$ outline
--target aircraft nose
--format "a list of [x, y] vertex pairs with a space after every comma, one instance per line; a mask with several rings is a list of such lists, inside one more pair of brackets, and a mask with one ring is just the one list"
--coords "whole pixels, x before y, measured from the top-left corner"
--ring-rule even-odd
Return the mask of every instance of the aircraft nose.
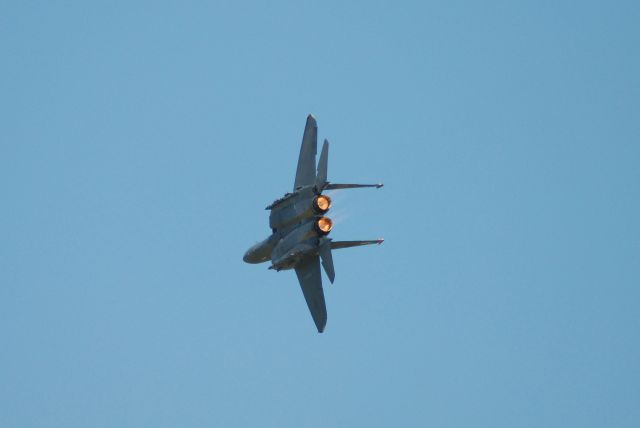
[[256, 247], [252, 247], [246, 251], [243, 257], [243, 261], [246, 263], [253, 264], [258, 263], [258, 261], [256, 257], [255, 248]]
[[265, 253], [266, 251], [264, 243], [258, 243], [247, 250], [244, 255], [243, 260], [247, 263], [252, 264], [256, 264], [261, 263], [269, 259]]

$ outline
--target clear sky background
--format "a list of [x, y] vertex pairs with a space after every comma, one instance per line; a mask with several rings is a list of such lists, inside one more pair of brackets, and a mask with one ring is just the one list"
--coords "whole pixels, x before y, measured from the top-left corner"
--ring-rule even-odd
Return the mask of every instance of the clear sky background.
[[[324, 427], [640, 427], [640, 7], [636, 1], [247, 2], [3, 2], [0, 12], [0, 427]], [[336, 284], [325, 286], [329, 320], [324, 334], [317, 333], [294, 274], [242, 263], [243, 251], [269, 234], [267, 204], [291, 189], [306, 114], [317, 116], [320, 138], [330, 139], [329, 179], [336, 182], [385, 182], [385, 188], [334, 192], [334, 240], [386, 238], [384, 245], [335, 252]]]

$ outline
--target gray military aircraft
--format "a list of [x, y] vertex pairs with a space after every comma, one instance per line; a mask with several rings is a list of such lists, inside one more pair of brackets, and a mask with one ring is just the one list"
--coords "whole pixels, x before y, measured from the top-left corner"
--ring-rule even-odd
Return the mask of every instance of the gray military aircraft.
[[248, 263], [256, 264], [272, 260], [269, 269], [282, 270], [294, 269], [296, 273], [304, 296], [318, 331], [323, 332], [327, 319], [327, 315], [321, 276], [320, 263], [330, 281], [334, 282], [335, 274], [331, 250], [359, 246], [382, 243], [383, 239], [359, 241], [334, 241], [327, 237], [333, 226], [332, 220], [324, 215], [331, 209], [331, 198], [321, 193], [325, 190], [370, 187], [381, 188], [383, 184], [335, 184], [327, 181], [328, 154], [329, 143], [325, 138], [316, 170], [317, 136], [317, 124], [314, 116], [308, 115], [301, 146], [293, 190], [265, 208], [270, 211], [269, 222], [272, 232], [268, 238], [250, 248], [245, 254], [243, 260]]

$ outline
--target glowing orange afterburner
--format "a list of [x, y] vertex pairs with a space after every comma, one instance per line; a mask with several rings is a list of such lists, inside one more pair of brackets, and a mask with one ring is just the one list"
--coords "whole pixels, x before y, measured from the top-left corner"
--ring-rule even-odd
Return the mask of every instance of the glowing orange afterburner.
[[316, 226], [319, 232], [323, 234], [327, 234], [331, 231], [333, 224], [333, 222], [327, 217], [320, 217], [316, 222]]
[[314, 197], [313, 205], [314, 209], [318, 212], [323, 213], [327, 212], [330, 209], [331, 205], [331, 200], [328, 196], [324, 195], [320, 195], [315, 198]]

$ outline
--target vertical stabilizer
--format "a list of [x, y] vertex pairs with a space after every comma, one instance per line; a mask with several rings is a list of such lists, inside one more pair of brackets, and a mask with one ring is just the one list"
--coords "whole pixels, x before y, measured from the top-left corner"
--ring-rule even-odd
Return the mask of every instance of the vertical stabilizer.
[[367, 188], [371, 187], [380, 188], [384, 186], [382, 183], [376, 184], [336, 184], [332, 183], [327, 185], [326, 184], [325, 189], [332, 190], [342, 189], [359, 188]]
[[380, 239], [372, 240], [350, 241], [331, 241], [330, 245], [332, 249], [339, 249], [360, 246], [376, 244], [380, 245], [385, 241], [381, 237]]

